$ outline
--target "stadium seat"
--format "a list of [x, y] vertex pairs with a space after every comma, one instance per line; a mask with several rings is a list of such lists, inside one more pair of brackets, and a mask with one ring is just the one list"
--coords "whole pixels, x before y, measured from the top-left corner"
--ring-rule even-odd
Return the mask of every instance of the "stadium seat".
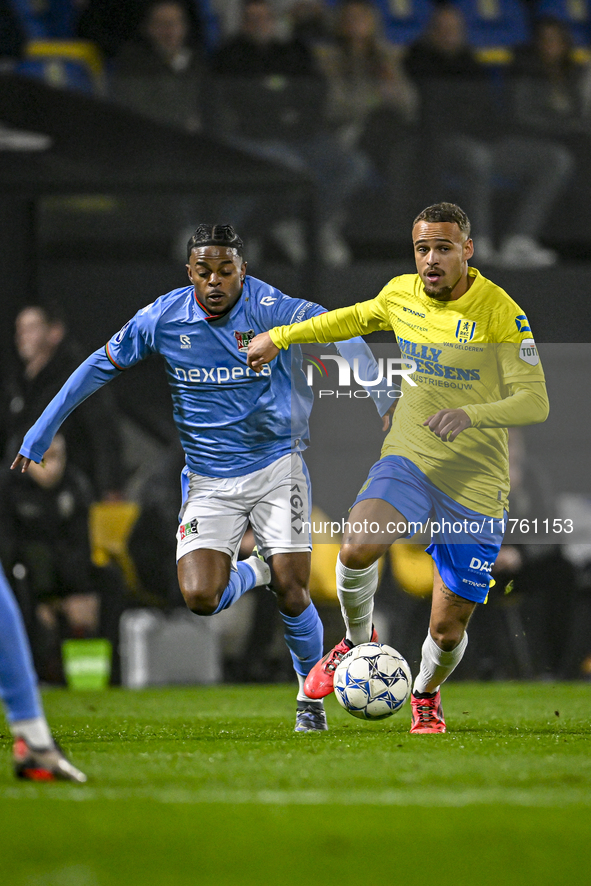
[[75, 4], [69, 0], [11, 0], [11, 5], [28, 40], [50, 38], [67, 39], [73, 37], [75, 33]]
[[100, 52], [95, 45], [89, 41], [77, 40], [32, 40], [26, 46], [25, 57], [17, 66], [17, 72], [44, 80], [47, 84], [58, 87], [74, 89], [91, 94], [100, 95], [104, 93], [104, 82], [103, 60]]
[[569, 25], [573, 40], [577, 47], [586, 48], [591, 42], [591, 0], [538, 0], [535, 9], [536, 17], [543, 16], [550, 16], [559, 19]]
[[[388, 40], [396, 44], [408, 45], [418, 38], [423, 31], [435, 5], [434, 0], [374, 0], [374, 5], [381, 13], [383, 19], [384, 33]], [[327, 0], [330, 6], [338, 5], [339, 0]]]
[[466, 22], [469, 43], [477, 49], [486, 48], [512, 47], [530, 41], [530, 30], [528, 17], [522, 0], [454, 0], [454, 5], [458, 7], [464, 15]]
[[392, 573], [400, 588], [413, 596], [424, 597], [431, 595], [433, 586], [433, 559], [426, 553], [423, 545], [407, 542], [397, 542], [390, 547], [389, 554]]
[[217, 47], [220, 42], [221, 36], [221, 29], [219, 16], [213, 8], [211, 0], [194, 0], [198, 17], [202, 25], [204, 45], [207, 52], [213, 52]]
[[127, 543], [132, 529], [139, 515], [139, 507], [135, 502], [96, 502], [91, 505], [89, 513], [89, 530], [92, 560], [97, 567], [104, 567], [113, 562], [120, 567], [127, 585], [131, 590], [135, 590], [138, 585], [137, 573], [133, 562], [128, 552]]

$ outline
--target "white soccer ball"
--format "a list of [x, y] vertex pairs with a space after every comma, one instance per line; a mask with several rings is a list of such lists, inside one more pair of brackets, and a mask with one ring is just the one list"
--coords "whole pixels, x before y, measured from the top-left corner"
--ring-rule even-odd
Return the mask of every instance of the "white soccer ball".
[[390, 716], [401, 708], [410, 696], [412, 685], [412, 678], [409, 666], [402, 655], [390, 646], [377, 643], [364, 643], [355, 647], [343, 658], [336, 668], [334, 678], [334, 692], [338, 701], [349, 713], [358, 718], [370, 720], [379, 720]]

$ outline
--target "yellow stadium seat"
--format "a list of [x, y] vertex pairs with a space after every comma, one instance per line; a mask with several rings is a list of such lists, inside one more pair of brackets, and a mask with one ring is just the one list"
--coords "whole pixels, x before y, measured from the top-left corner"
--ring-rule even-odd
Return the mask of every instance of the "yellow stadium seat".
[[95, 44], [89, 41], [81, 40], [31, 40], [26, 44], [25, 59], [34, 62], [42, 62], [48, 65], [57, 64], [78, 70], [81, 77], [86, 76], [93, 85], [95, 93], [100, 94], [104, 93], [105, 85], [103, 58], [101, 52]]
[[390, 558], [392, 573], [397, 582], [402, 589], [410, 594], [420, 597], [426, 597], [432, 593], [434, 571], [432, 558], [425, 553], [424, 546], [406, 542], [399, 542], [392, 545], [390, 549]]
[[135, 567], [127, 549], [127, 544], [130, 534], [139, 515], [139, 507], [135, 502], [125, 501], [121, 502], [96, 502], [91, 505], [89, 513], [89, 529], [92, 559], [96, 566], [103, 567], [112, 562], [116, 563], [121, 569], [128, 587], [133, 590], [137, 589], [138, 581]]

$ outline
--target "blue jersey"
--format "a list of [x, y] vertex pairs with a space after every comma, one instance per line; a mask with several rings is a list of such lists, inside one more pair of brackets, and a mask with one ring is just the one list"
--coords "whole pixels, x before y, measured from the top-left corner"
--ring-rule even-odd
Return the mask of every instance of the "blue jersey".
[[[247, 366], [248, 342], [257, 334], [279, 325], [303, 321], [326, 310], [313, 302], [292, 298], [260, 280], [247, 275], [240, 298], [228, 313], [214, 318], [208, 316], [197, 301], [193, 285], [174, 290], [139, 311], [110, 341], [77, 369], [26, 436], [20, 453], [39, 462], [60, 424], [79, 403], [106, 381], [153, 353], [163, 355], [173, 400], [174, 418], [190, 471], [212, 477], [235, 477], [261, 469], [291, 451], [305, 450], [308, 440], [308, 421], [314, 397], [303, 372], [301, 348], [297, 345], [282, 351], [259, 375]], [[359, 360], [359, 378], [372, 379], [378, 376], [377, 364], [362, 338], [336, 344], [339, 351], [350, 362]], [[380, 402], [378, 411], [385, 411], [390, 404]]]

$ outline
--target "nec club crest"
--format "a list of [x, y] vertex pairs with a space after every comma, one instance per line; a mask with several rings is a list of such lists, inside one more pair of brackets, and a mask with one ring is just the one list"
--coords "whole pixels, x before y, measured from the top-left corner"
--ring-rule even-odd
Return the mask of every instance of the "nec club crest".
[[249, 330], [244, 332], [238, 331], [234, 331], [234, 335], [236, 339], [239, 352], [246, 352], [248, 349], [249, 342], [254, 338], [255, 334], [254, 329]]
[[183, 540], [189, 536], [194, 535], [198, 535], [198, 521], [195, 517], [191, 521], [180, 525], [179, 530], [180, 539]]
[[472, 340], [474, 336], [476, 328], [476, 322], [464, 319], [460, 319], [457, 324], [455, 335], [457, 342], [466, 343]]

